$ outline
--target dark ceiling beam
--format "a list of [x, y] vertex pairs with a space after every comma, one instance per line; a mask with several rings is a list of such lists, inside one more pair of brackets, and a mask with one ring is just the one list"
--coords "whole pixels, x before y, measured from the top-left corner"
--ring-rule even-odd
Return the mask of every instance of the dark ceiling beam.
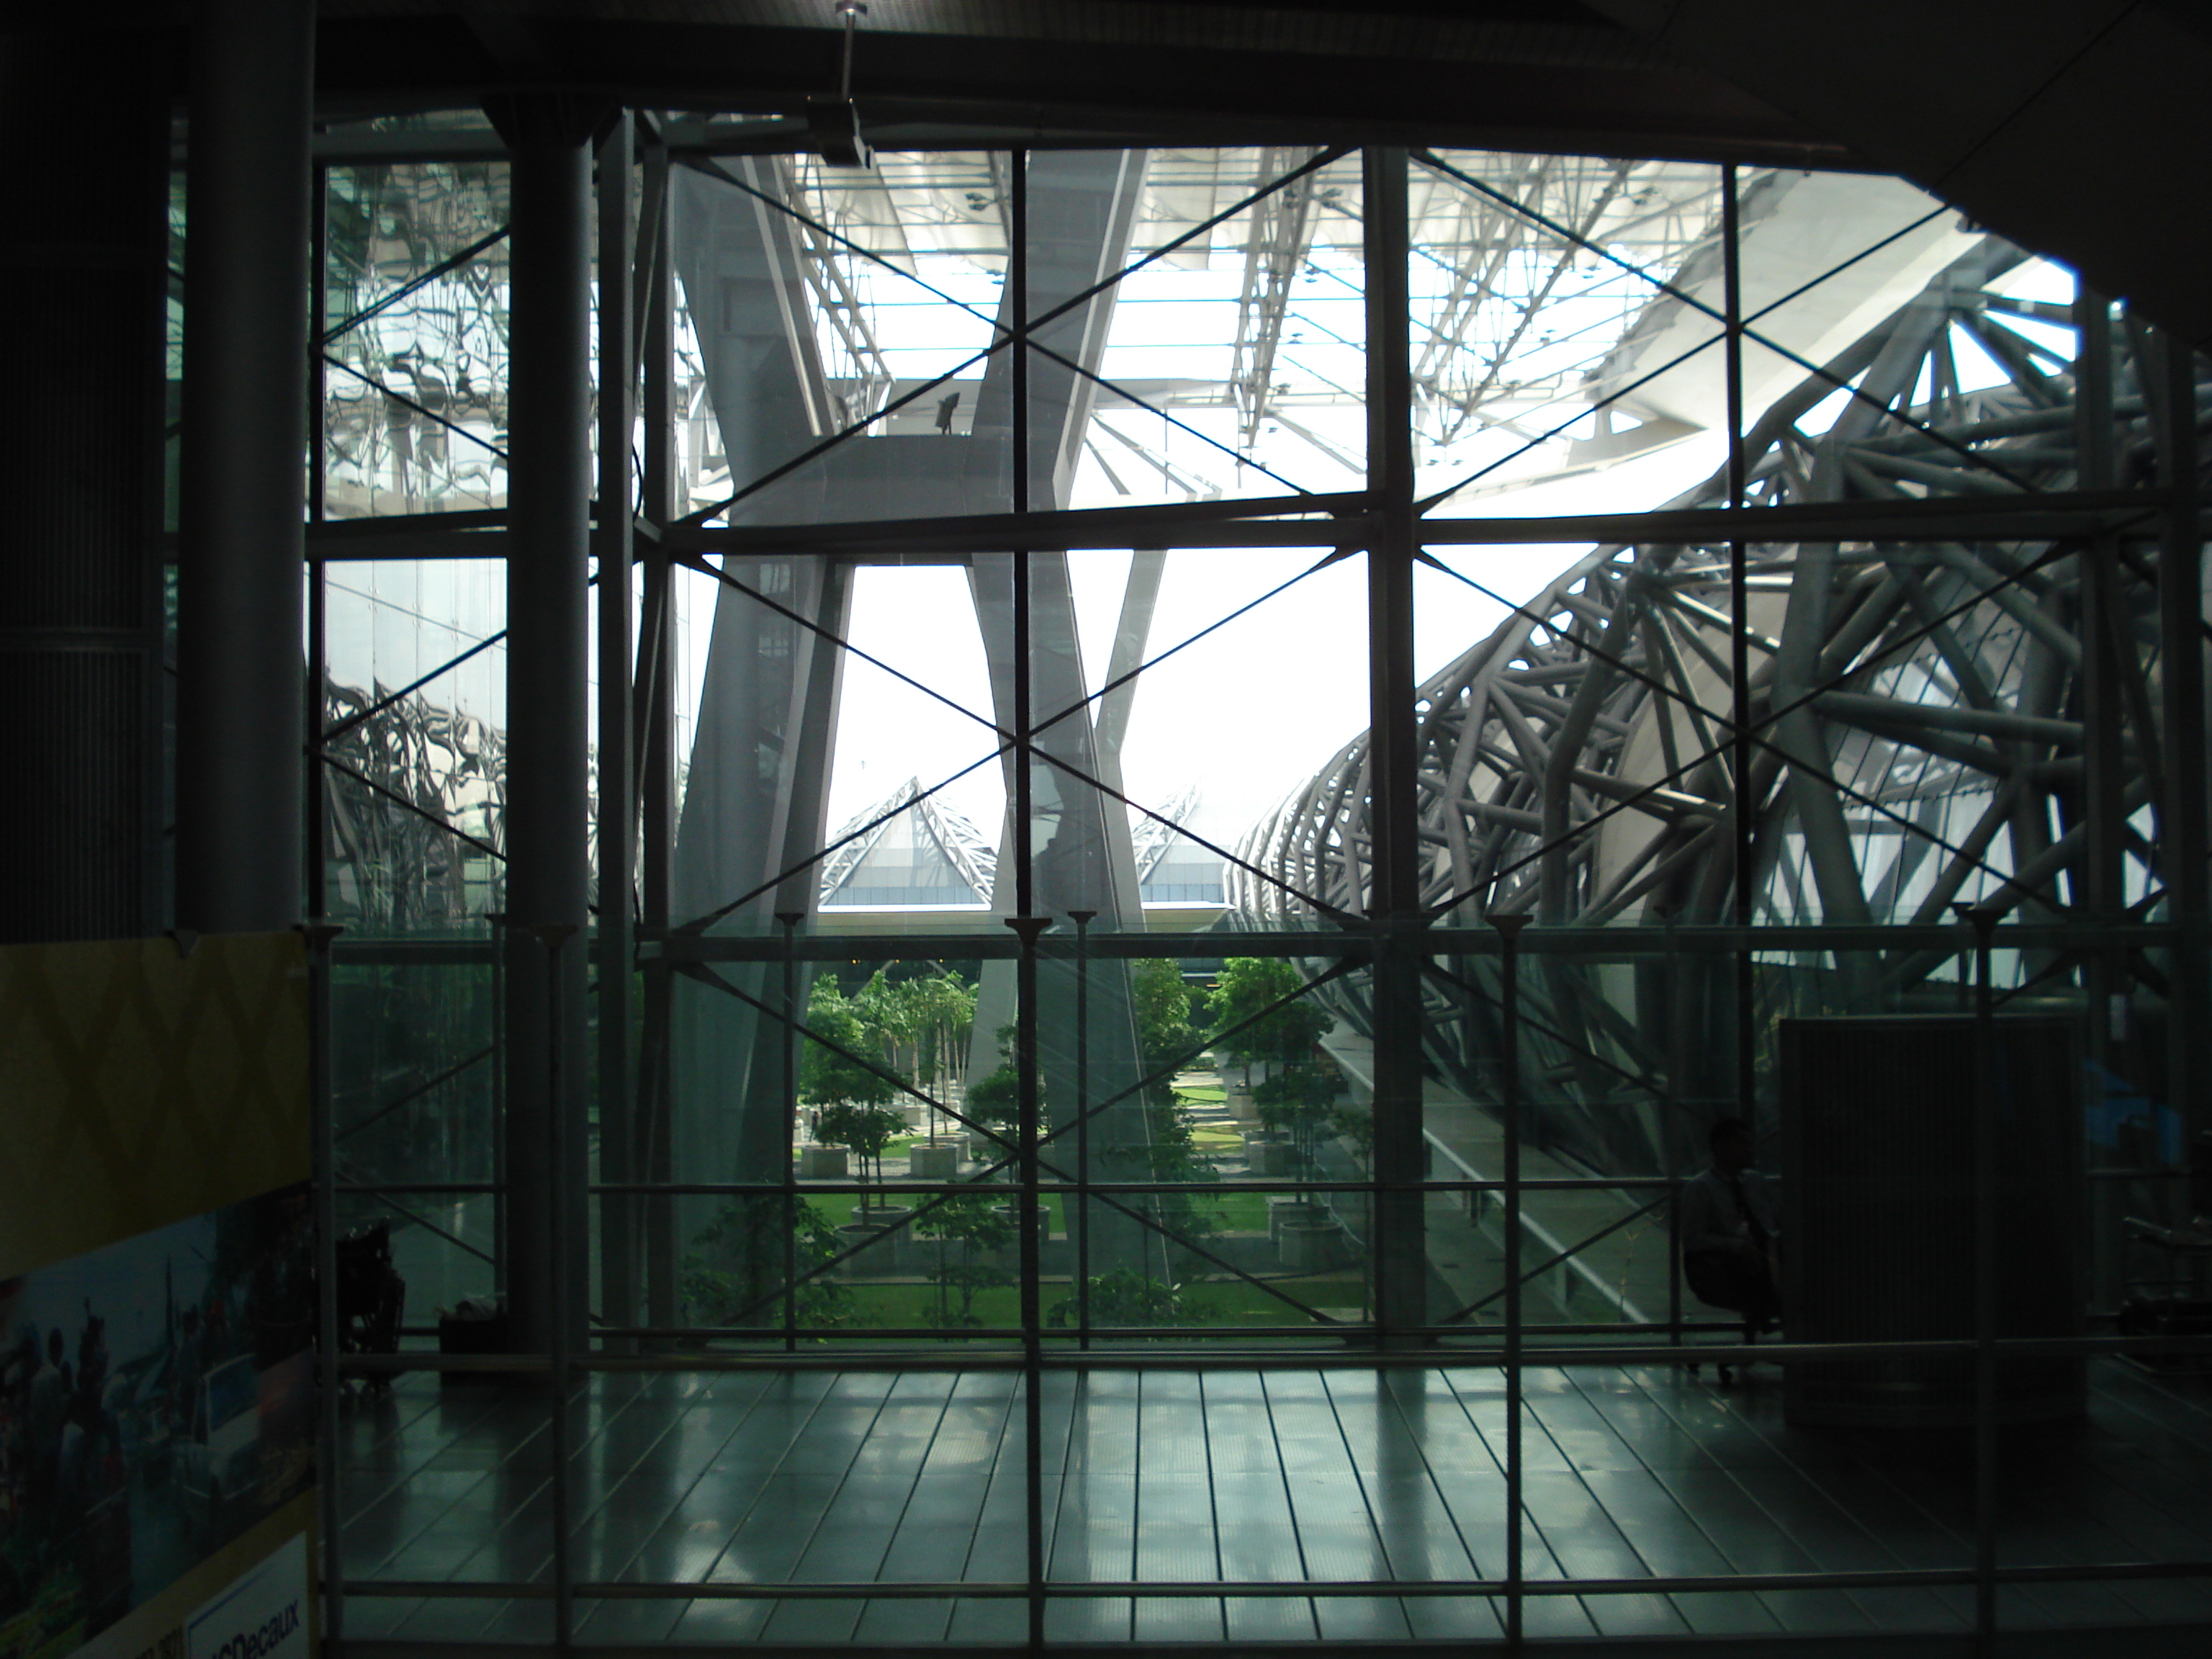
[[2137, 311], [2204, 349], [2212, 345], [2212, 221], [2199, 194], [2212, 170], [2212, 127], [2203, 119], [2203, 89], [2212, 82], [2212, 39], [2203, 7], [2124, 0], [1862, 0], [1847, 6], [1776, 6], [1768, 0], [1589, 0], [1668, 54], [1700, 64], [1881, 167], [1908, 178], [2008, 239], [2074, 265], [2099, 292], [2128, 299]]
[[[1350, 55], [925, 33], [873, 33], [855, 62], [854, 97], [866, 124], [916, 147], [969, 133], [1017, 143], [1115, 142], [1144, 134], [1211, 143], [1258, 142], [1293, 133], [1305, 142], [1356, 139], [1662, 155], [1814, 167], [1851, 165], [1848, 151], [1707, 72], [1612, 51], [1601, 64]], [[562, 64], [586, 66], [592, 84], [562, 86], [642, 107], [791, 115], [834, 83], [836, 36], [821, 29], [661, 24], [538, 15], [532, 33]], [[320, 88], [325, 111], [473, 105], [492, 92], [526, 89], [469, 22], [452, 15], [328, 18], [323, 25]]]

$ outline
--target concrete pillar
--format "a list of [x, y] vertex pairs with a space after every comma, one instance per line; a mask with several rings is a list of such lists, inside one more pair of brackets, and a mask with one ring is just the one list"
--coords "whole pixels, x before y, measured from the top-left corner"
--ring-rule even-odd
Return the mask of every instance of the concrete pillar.
[[309, 303], [310, 132], [313, 105], [313, 9], [292, 0], [206, 0], [191, 24], [179, 599], [176, 921], [180, 927], [208, 932], [283, 928], [301, 920], [304, 720], [302, 633], [305, 408]]
[[[632, 717], [633, 561], [631, 444], [636, 404], [633, 343], [634, 125], [625, 111], [598, 150], [599, 409], [594, 556], [599, 575], [598, 630], [599, 709], [597, 848], [601, 901], [597, 931], [599, 975], [597, 1072], [603, 1170], [609, 1182], [635, 1181], [632, 1104], [633, 910], [635, 836]], [[610, 1324], [634, 1323], [636, 1313], [635, 1200], [611, 1196], [603, 1202], [601, 1307]]]

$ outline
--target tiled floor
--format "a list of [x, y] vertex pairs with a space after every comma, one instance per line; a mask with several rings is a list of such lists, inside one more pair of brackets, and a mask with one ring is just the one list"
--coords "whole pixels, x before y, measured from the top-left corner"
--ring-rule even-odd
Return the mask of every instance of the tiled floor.
[[[1428, 1581], [1504, 1576], [1505, 1410], [1498, 1372], [1054, 1373], [1043, 1395], [1045, 1532], [1053, 1579], [1118, 1588], [1148, 1581]], [[599, 1377], [574, 1407], [574, 1579], [581, 1583], [1019, 1583], [1026, 1571], [1022, 1384], [1011, 1375], [809, 1373]], [[1972, 1481], [1964, 1437], [1790, 1430], [1771, 1368], [1734, 1391], [1663, 1367], [1532, 1371], [1523, 1429], [1527, 1574], [1540, 1582], [1969, 1566]], [[552, 1533], [547, 1401], [410, 1376], [386, 1397], [347, 1406], [339, 1474], [346, 1573], [361, 1579], [550, 1582]], [[2212, 1418], [2206, 1395], [2153, 1384], [2114, 1364], [2099, 1367], [2087, 1421], [2007, 1437], [2002, 1560], [2019, 1564], [2212, 1559]], [[1020, 1601], [866, 1597], [580, 1601], [577, 1634], [584, 1642], [976, 1643], [1020, 1639], [1026, 1615]], [[1372, 1639], [1496, 1636], [1500, 1609], [1470, 1596], [1169, 1598], [1114, 1594], [1052, 1601], [1048, 1634], [1058, 1640]], [[1962, 1631], [1972, 1614], [1966, 1588], [1536, 1595], [1524, 1603], [1530, 1635]], [[2106, 1625], [2212, 1620], [2212, 1583], [2116, 1580], [2007, 1589], [1999, 1605], [2008, 1626]], [[344, 1616], [350, 1638], [531, 1638], [550, 1632], [546, 1601], [350, 1595]]]

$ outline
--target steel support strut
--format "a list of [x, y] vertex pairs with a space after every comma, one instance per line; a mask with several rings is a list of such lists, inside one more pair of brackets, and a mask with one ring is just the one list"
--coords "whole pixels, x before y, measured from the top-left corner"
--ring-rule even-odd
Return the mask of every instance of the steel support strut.
[[1369, 787], [1375, 817], [1366, 909], [1378, 931], [1374, 966], [1374, 1174], [1377, 1193], [1370, 1242], [1378, 1343], [1389, 1346], [1395, 1331], [1425, 1323], [1426, 1267], [1422, 1195], [1406, 1188], [1422, 1179], [1424, 1159], [1420, 1011], [1419, 815], [1413, 599], [1415, 523], [1412, 416], [1409, 380], [1407, 155], [1401, 149], [1372, 149], [1363, 154], [1365, 237], [1368, 472], [1377, 528], [1368, 553], [1370, 751]]

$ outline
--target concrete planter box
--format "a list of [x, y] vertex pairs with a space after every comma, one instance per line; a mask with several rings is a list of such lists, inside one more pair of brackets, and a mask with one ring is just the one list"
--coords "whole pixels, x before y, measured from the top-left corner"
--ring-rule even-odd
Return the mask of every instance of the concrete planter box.
[[[1020, 1206], [1017, 1204], [1008, 1203], [994, 1206], [994, 1212], [1014, 1230], [1015, 1237], [1008, 1244], [995, 1251], [983, 1253], [980, 1259], [987, 1259], [991, 1264], [1006, 1271], [1018, 1273], [1021, 1264], [1021, 1244], [1019, 1237]], [[1040, 1208], [1037, 1218], [1037, 1236], [1041, 1251], [1052, 1239], [1050, 1211]]]
[[848, 1152], [846, 1147], [834, 1146], [809, 1145], [799, 1147], [798, 1175], [802, 1179], [843, 1179], [848, 1176]]
[[961, 1158], [961, 1146], [956, 1142], [916, 1144], [908, 1152], [908, 1174], [911, 1178], [930, 1180], [951, 1180], [957, 1176]]
[[837, 1277], [866, 1279], [908, 1271], [907, 1256], [915, 1249], [910, 1229], [892, 1230], [912, 1214], [911, 1209], [900, 1206], [854, 1206], [852, 1222], [836, 1228], [841, 1252], [861, 1244], [868, 1247], [835, 1269]]
[[1291, 1140], [1249, 1136], [1246, 1145], [1249, 1173], [1255, 1176], [1286, 1176], [1297, 1173], [1297, 1146]]
[[1268, 1234], [1271, 1243], [1280, 1244], [1284, 1227], [1289, 1224], [1312, 1224], [1334, 1221], [1323, 1205], [1290, 1196], [1272, 1196], [1267, 1199]]
[[1323, 1212], [1320, 1220], [1285, 1219], [1280, 1222], [1277, 1242], [1280, 1265], [1285, 1271], [1317, 1272], [1337, 1265], [1341, 1255], [1342, 1234], [1337, 1223]]

